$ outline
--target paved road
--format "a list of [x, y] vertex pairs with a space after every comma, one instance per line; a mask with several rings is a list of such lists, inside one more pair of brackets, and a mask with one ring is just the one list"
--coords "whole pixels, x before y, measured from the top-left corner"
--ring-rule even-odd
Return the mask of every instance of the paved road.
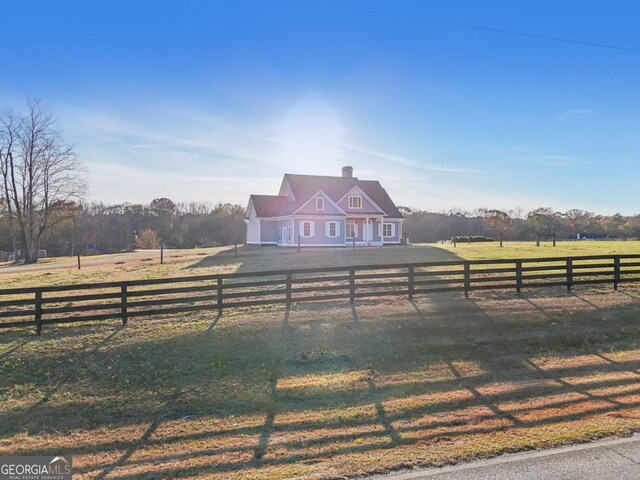
[[419, 470], [374, 477], [370, 480], [523, 480], [635, 480], [640, 479], [640, 436], [637, 435], [629, 438], [600, 441], [587, 444], [519, 454], [506, 455], [492, 459], [436, 469]]

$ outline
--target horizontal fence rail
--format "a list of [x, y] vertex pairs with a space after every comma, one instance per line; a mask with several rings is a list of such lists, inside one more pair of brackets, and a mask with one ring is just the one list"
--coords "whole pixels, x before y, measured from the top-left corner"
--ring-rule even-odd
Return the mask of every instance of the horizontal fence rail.
[[519, 293], [525, 288], [564, 287], [569, 291], [576, 285], [611, 284], [616, 291], [621, 284], [640, 282], [640, 255], [603, 255], [572, 257], [454, 261], [293, 269], [256, 272], [241, 272], [226, 274], [53, 286], [0, 289], [0, 328], [34, 326], [39, 335], [44, 325], [63, 323], [120, 319], [125, 326], [130, 318], [204, 311], [211, 311], [220, 316], [225, 308], [283, 304], [289, 307], [292, 303], [343, 300], [350, 300], [390, 296], [406, 296], [411, 300], [415, 295], [445, 292], [460, 292], [467, 296], [474, 290], [514, 290]]

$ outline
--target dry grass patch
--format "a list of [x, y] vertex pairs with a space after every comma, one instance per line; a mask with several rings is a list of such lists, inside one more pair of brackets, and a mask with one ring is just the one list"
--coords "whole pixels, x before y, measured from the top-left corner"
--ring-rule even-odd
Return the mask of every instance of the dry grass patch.
[[161, 265], [159, 251], [151, 252], [143, 251], [121, 254], [91, 256], [82, 258], [82, 269], [78, 271], [75, 257], [64, 257], [44, 259], [36, 265], [16, 266], [6, 263], [0, 265], [0, 288], [41, 286], [159, 278], [274, 270], [285, 268], [311, 268], [315, 267], [439, 261], [457, 259], [456, 255], [430, 244], [408, 248], [395, 246], [359, 248], [354, 250], [347, 248], [307, 248], [299, 252], [294, 248], [239, 246], [237, 258], [232, 246], [209, 248], [165, 251], [165, 263]]

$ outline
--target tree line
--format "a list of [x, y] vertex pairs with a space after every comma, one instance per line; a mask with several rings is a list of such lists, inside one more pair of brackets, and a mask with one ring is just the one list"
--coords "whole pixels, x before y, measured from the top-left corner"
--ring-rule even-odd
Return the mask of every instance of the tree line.
[[535, 241], [538, 235], [547, 236], [555, 235], [557, 239], [569, 239], [586, 238], [635, 239], [640, 238], [640, 215], [624, 216], [618, 213], [613, 215], [598, 215], [588, 211], [576, 209], [560, 212], [548, 207], [541, 207], [528, 212], [518, 209], [507, 211], [492, 209], [479, 209], [474, 211], [454, 210], [446, 212], [431, 212], [403, 207], [399, 207], [406, 219], [403, 230], [405, 235], [413, 242], [436, 242], [449, 239], [455, 236], [484, 236], [496, 239], [502, 236], [505, 240], [522, 241]]
[[[65, 219], [48, 228], [40, 240], [40, 247], [46, 250], [48, 256], [58, 256], [93, 253], [118, 252], [141, 248], [158, 248], [160, 243], [173, 248], [190, 248], [243, 243], [245, 235], [244, 206], [225, 203], [213, 204], [205, 202], [176, 203], [166, 198], [159, 198], [146, 205], [128, 203], [112, 205], [99, 202], [68, 204]], [[0, 250], [11, 251], [12, 243], [9, 227], [9, 217], [6, 213], [0, 216]]]
[[[188, 248], [245, 243], [244, 209], [242, 205], [226, 203], [213, 204], [204, 202], [176, 203], [167, 198], [158, 198], [147, 204], [67, 203], [64, 212], [58, 212], [62, 220], [52, 224], [41, 237], [40, 245], [51, 256], [125, 251], [137, 248], [158, 248], [161, 243], [170, 248]], [[526, 213], [519, 210], [504, 212], [499, 210], [481, 209], [472, 212], [459, 210], [444, 212], [432, 212], [402, 207], [401, 211], [406, 219], [403, 232], [413, 242], [436, 242], [458, 236], [484, 236], [497, 239], [501, 234], [505, 240], [534, 241], [538, 234], [547, 235], [555, 234], [558, 239], [575, 239], [578, 235], [589, 238], [640, 238], [640, 216], [599, 215], [583, 210], [555, 211], [549, 208], [539, 208]], [[11, 251], [13, 246], [10, 230], [11, 219], [6, 209], [0, 215], [0, 250]]]

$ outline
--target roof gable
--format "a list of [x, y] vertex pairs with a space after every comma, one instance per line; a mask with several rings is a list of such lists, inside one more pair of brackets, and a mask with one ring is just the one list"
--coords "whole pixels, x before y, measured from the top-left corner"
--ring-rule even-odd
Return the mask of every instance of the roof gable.
[[[326, 215], [339, 215], [344, 216], [346, 214], [343, 209], [326, 194], [321, 190], [312, 196], [301, 206], [292, 213], [295, 214], [301, 214]], [[324, 199], [324, 206], [323, 210], [316, 210], [316, 200], [319, 196]]]
[[395, 204], [386, 191], [382, 186], [379, 181], [359, 180], [358, 185], [377, 206], [384, 211], [389, 218], [404, 218]]
[[[338, 204], [345, 212], [357, 214], [362, 213], [368, 213], [385, 214], [386, 212], [379, 207], [360, 187], [356, 185], [340, 199], [338, 200]], [[361, 197], [362, 201], [359, 209], [350, 208], [350, 202], [349, 198], [356, 195]]]
[[287, 178], [288, 176], [285, 174], [283, 178], [279, 192], [280, 197], [281, 196], [285, 196], [289, 199], [288, 200], [292, 202], [296, 200]]

